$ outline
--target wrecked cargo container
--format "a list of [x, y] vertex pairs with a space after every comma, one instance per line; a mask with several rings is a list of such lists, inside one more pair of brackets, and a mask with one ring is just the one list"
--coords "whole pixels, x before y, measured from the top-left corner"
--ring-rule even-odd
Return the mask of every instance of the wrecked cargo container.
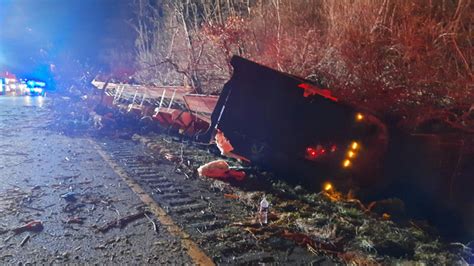
[[472, 166], [473, 152], [465, 148], [474, 145], [472, 136], [465, 139], [453, 138], [446, 139], [439, 135], [417, 136], [404, 133], [388, 126], [369, 112], [350, 105], [335, 97], [320, 84], [280, 72], [236, 56], [231, 61], [234, 71], [230, 80], [225, 84], [211, 117], [211, 129], [205, 137], [210, 140], [216, 129], [223, 132], [233, 147], [233, 153], [249, 159], [252, 163], [277, 172], [279, 177], [293, 183], [303, 184], [307, 188], [320, 191], [325, 181], [332, 181], [341, 192], [355, 191], [360, 198], [367, 201], [395, 197], [402, 199], [412, 217], [426, 218], [444, 231], [444, 235], [450, 237], [474, 237], [474, 196], [467, 187], [473, 187]]
[[[360, 172], [374, 171], [387, 145], [386, 128], [376, 117], [356, 109], [332, 96], [329, 90], [325, 89], [319, 84], [271, 69], [239, 57], [233, 57], [231, 63], [234, 68], [233, 76], [225, 85], [212, 115], [212, 127], [221, 130], [230, 141], [236, 153], [247, 158], [253, 163], [270, 168], [288, 176], [289, 181], [295, 181], [318, 189], [323, 181], [334, 180], [344, 177], [347, 187]], [[363, 183], [372, 181], [360, 179], [359, 182]]]

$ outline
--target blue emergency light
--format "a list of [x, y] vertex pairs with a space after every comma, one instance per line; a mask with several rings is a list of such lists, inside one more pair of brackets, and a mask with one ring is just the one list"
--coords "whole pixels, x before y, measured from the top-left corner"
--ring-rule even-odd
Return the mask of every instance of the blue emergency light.
[[28, 82], [27, 80], [27, 84], [29, 88], [33, 88], [38, 87], [44, 88], [46, 85], [46, 83], [41, 81], [39, 81], [29, 80]]
[[28, 88], [32, 94], [40, 94], [40, 95], [44, 94], [44, 90], [46, 86], [46, 84], [45, 82], [32, 80], [28, 80], [26, 83]]

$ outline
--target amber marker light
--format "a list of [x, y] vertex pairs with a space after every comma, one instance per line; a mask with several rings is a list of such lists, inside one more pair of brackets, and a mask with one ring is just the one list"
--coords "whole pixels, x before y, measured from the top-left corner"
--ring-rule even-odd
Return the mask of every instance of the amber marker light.
[[351, 161], [347, 159], [343, 161], [343, 167], [346, 168], [350, 166], [351, 165]]
[[356, 115], [356, 119], [357, 121], [361, 121], [365, 118], [364, 117], [361, 113], [357, 113]]
[[352, 151], [349, 151], [347, 155], [349, 158], [353, 158], [355, 155], [356, 154]]
[[323, 187], [324, 191], [325, 191], [327, 192], [332, 190], [333, 189], [333, 185], [329, 182], [325, 182], [323, 185]]
[[355, 150], [358, 148], [359, 144], [357, 142], [353, 142], [351, 145], [351, 147], [354, 151]]

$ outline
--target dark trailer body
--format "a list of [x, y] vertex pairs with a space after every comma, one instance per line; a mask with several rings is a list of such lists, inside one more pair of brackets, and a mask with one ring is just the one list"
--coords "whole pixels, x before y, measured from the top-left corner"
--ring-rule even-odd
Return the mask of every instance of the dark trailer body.
[[[234, 68], [233, 76], [225, 85], [212, 115], [212, 125], [221, 130], [230, 141], [236, 153], [250, 159], [253, 163], [270, 168], [284, 175], [288, 175], [289, 182], [303, 183], [307, 186], [320, 188], [321, 182], [335, 179], [343, 175], [346, 177], [364, 165], [360, 161], [346, 157], [352, 143], [357, 142], [360, 148], [367, 139], [367, 127], [363, 128], [356, 118], [359, 112], [352, 107], [339, 101], [330, 95], [329, 91], [321, 89], [321, 85], [271, 69], [239, 57], [234, 56], [231, 63]], [[350, 165], [343, 164], [348, 159]]]
[[470, 137], [464, 139], [434, 134], [407, 134], [385, 124], [367, 111], [362, 111], [333, 97], [319, 84], [274, 70], [234, 55], [231, 62], [234, 69], [233, 76], [225, 85], [212, 115], [212, 127], [221, 130], [234, 148], [234, 153], [250, 159], [252, 163], [277, 172], [278, 177], [294, 184], [301, 184], [312, 190], [320, 191], [325, 181], [333, 182], [339, 191], [346, 192], [353, 189], [364, 202], [395, 197], [403, 200], [407, 211], [411, 217], [425, 219], [438, 226], [446, 237], [461, 239], [474, 237], [474, 195], [471, 191], [474, 186], [472, 160], [474, 153], [468, 149], [462, 149], [474, 144], [474, 138]]

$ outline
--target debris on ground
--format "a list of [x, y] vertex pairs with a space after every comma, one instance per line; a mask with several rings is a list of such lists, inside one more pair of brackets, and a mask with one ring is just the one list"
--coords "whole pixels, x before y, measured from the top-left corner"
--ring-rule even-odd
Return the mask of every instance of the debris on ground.
[[269, 203], [266, 198], [265, 196], [264, 196], [260, 203], [259, 210], [259, 215], [260, 223], [266, 225], [268, 222], [268, 217]]
[[105, 233], [114, 228], [122, 228], [126, 226], [128, 224], [138, 219], [143, 218], [150, 214], [150, 213], [146, 211], [142, 211], [137, 213], [126, 216], [114, 221], [109, 222], [103, 226], [97, 228], [98, 232]]
[[224, 198], [237, 200], [237, 199], [241, 198], [237, 195], [233, 194], [229, 194], [225, 193], [224, 196]]
[[65, 199], [67, 201], [71, 202], [76, 201], [76, 193], [72, 192], [68, 192], [66, 193], [62, 195], [61, 194], [61, 198]]
[[[246, 172], [246, 178], [240, 182], [232, 183], [222, 182], [222, 175], [211, 179], [204, 179], [212, 190], [214, 188], [226, 198], [237, 199], [233, 204], [244, 204], [253, 215], [257, 212], [263, 195], [272, 203], [272, 212], [268, 214], [268, 226], [262, 227], [256, 218], [250, 223], [246, 220], [241, 223], [250, 235], [259, 239], [268, 239], [274, 237], [282, 237], [292, 241], [296, 245], [306, 246], [311, 252], [332, 256], [341, 263], [354, 264], [393, 264], [402, 263], [455, 264], [464, 261], [459, 249], [452, 250], [435, 235], [430, 234], [422, 228], [409, 224], [398, 224], [390, 218], [399, 214], [389, 213], [392, 209], [379, 206], [375, 208], [383, 213], [371, 212], [361, 203], [339, 193], [334, 189], [320, 193], [313, 193], [286, 183], [271, 173], [256, 168]], [[176, 171], [192, 178], [197, 177], [196, 173], [202, 175], [204, 165], [222, 159], [222, 155], [239, 160], [235, 163], [232, 159], [219, 164], [220, 172], [224, 169], [233, 170], [229, 163], [242, 167], [240, 159], [228, 155], [232, 146], [225, 148], [226, 137], [222, 134], [220, 156], [207, 145], [188, 143], [179, 139], [172, 138], [168, 135], [152, 135], [145, 136], [133, 135], [132, 139], [141, 142], [151, 150], [175, 163]], [[140, 212], [127, 219], [121, 218], [97, 229], [100, 232], [106, 232], [113, 228], [120, 228], [132, 221], [147, 216]], [[117, 121], [122, 118], [118, 114]], [[227, 175], [224, 180], [228, 181]]]
[[245, 172], [231, 169], [226, 161], [222, 160], [216, 160], [201, 166], [197, 169], [199, 176], [203, 177], [203, 176], [211, 178], [215, 178], [221, 180], [226, 180], [231, 178], [237, 181], [243, 181], [245, 178]]
[[[297, 245], [306, 245], [309, 251], [319, 254], [325, 254], [345, 264], [385, 264], [400, 263], [457, 264], [469, 258], [460, 251], [448, 250], [447, 243], [443, 243], [436, 235], [413, 223], [397, 224], [393, 217], [402, 217], [401, 208], [397, 200], [390, 200], [390, 204], [382, 202], [367, 207], [349, 194], [344, 195], [328, 184], [320, 193], [314, 193], [306, 190], [300, 186], [292, 186], [273, 174], [260, 169], [251, 169], [244, 181], [235, 183], [223, 182], [217, 179], [208, 179], [209, 185], [222, 193], [224, 198], [236, 200], [257, 214], [263, 195], [272, 205], [272, 212], [268, 212], [268, 224], [264, 227], [260, 226], [258, 216], [232, 225], [242, 227], [254, 237], [267, 239], [273, 236], [280, 236], [292, 241]], [[150, 135], [144, 136], [136, 135], [132, 138], [160, 155], [163, 150], [175, 157], [182, 158], [190, 164], [176, 162], [179, 169], [196, 177], [206, 162], [221, 160], [220, 155], [211, 151], [208, 146], [169, 140], [166, 135]], [[192, 175], [194, 169], [199, 169], [196, 175]], [[237, 162], [237, 167], [244, 167]], [[222, 169], [227, 169], [223, 163]]]
[[[89, 137], [107, 133], [115, 137], [114, 130], [104, 128], [99, 132], [91, 126], [91, 121], [83, 111], [84, 103], [72, 97], [68, 98], [9, 97], [2, 98], [0, 132], [0, 155], [3, 163], [0, 167], [3, 177], [0, 182], [0, 265], [56, 264], [192, 264], [184, 250], [170, 251], [181, 245], [177, 240], [164, 229], [152, 234], [145, 234], [152, 230], [150, 224], [145, 220], [133, 222], [121, 230], [111, 230], [106, 234], [97, 234], [97, 230], [91, 228], [95, 224], [102, 225], [109, 221], [113, 221], [127, 214], [142, 203], [135, 193], [128, 189], [127, 185], [109, 166], [104, 166], [104, 162], [89, 141]], [[48, 107], [54, 102], [54, 108], [25, 107], [23, 99], [34, 103], [44, 99], [44, 106]], [[95, 251], [94, 247], [117, 237], [121, 240], [110, 244], [104, 249]], [[60, 197], [70, 191], [76, 193], [76, 201], [68, 201]], [[167, 245], [159, 247], [152, 244], [157, 239], [165, 241]]]
[[239, 155], [232, 152], [234, 149], [229, 140], [227, 139], [222, 131], [218, 129], [216, 134], [215, 137], [215, 142], [222, 155], [225, 156], [239, 160], [243, 161], [250, 162], [250, 160], [244, 157]]
[[31, 237], [31, 235], [27, 235], [21, 242], [19, 246], [19, 247], [23, 247], [26, 243]]
[[71, 217], [73, 218], [69, 218], [64, 222], [67, 224], [83, 224], [85, 219], [86, 218], [80, 217]]
[[43, 224], [41, 221], [35, 220], [24, 225], [17, 227], [11, 230], [16, 234], [19, 234], [27, 231], [38, 232], [43, 230]]
[[151, 218], [145, 213], [145, 215], [144, 213], [145, 217], [149, 220], [152, 225], [155, 232], [158, 233], [158, 227], [155, 221]]
[[63, 211], [67, 213], [74, 213], [79, 210], [85, 207], [86, 207], [86, 205], [82, 203], [73, 202], [69, 202], [66, 206], [63, 207]]

